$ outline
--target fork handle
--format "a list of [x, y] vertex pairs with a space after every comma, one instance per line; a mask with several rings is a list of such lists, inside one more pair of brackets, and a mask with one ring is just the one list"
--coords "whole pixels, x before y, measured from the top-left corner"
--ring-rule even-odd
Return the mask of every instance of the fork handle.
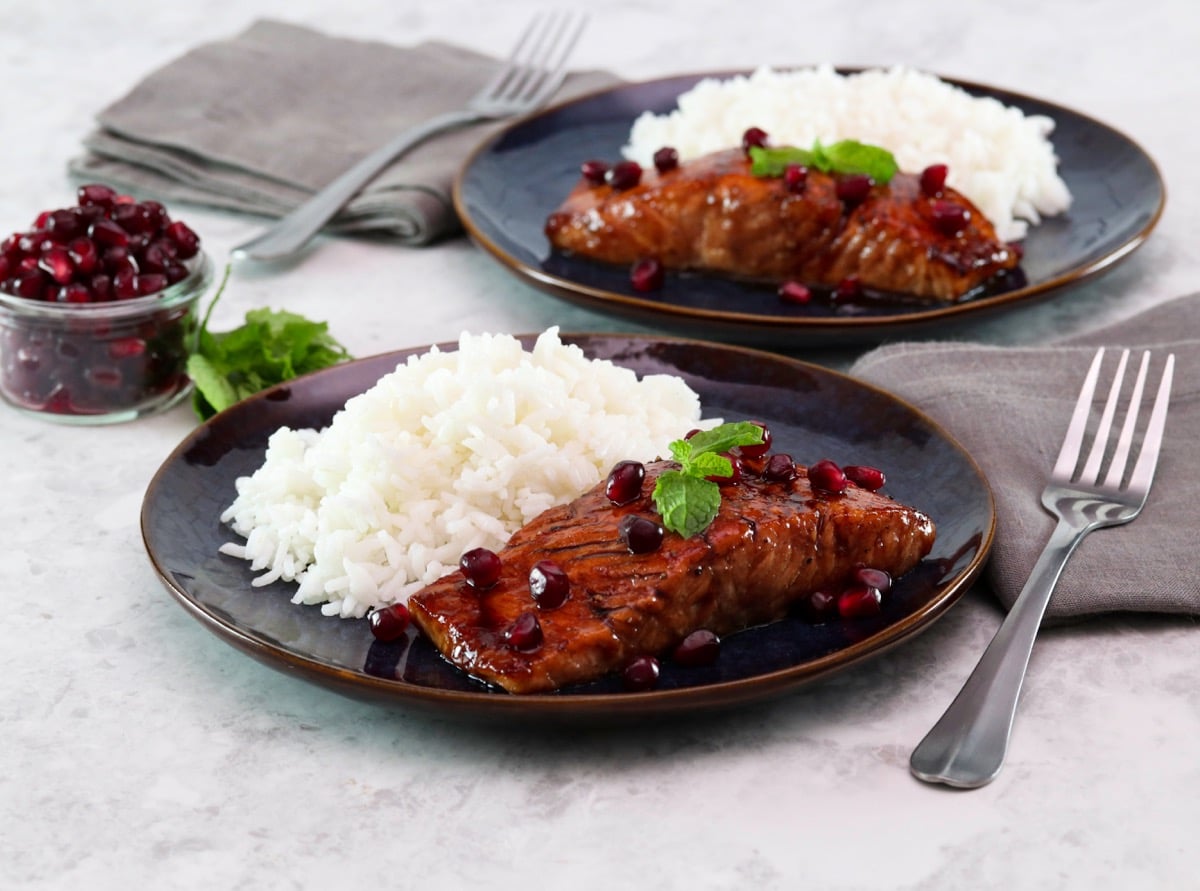
[[1065, 563], [1088, 530], [1060, 519], [1016, 601], [956, 699], [912, 753], [909, 768], [918, 779], [972, 789], [989, 783], [999, 773], [1005, 757], [1018, 699], [1036, 635]]
[[233, 249], [232, 256], [236, 259], [250, 259], [262, 261], [283, 259], [299, 251], [368, 183], [393, 161], [419, 143], [443, 131], [480, 120], [485, 116], [473, 111], [461, 110], [443, 114], [403, 131], [359, 161], [259, 236]]

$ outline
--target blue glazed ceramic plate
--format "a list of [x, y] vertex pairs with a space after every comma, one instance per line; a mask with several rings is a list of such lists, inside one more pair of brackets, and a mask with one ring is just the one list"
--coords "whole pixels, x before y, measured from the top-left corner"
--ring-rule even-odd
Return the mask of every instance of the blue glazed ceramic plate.
[[877, 466], [888, 472], [887, 494], [927, 512], [938, 524], [938, 538], [930, 557], [896, 584], [880, 617], [814, 625], [792, 618], [727, 637], [716, 665], [692, 670], [665, 662], [659, 688], [650, 692], [626, 693], [615, 677], [545, 695], [514, 696], [483, 685], [446, 663], [425, 639], [414, 632], [396, 644], [375, 643], [366, 621], [323, 617], [317, 608], [292, 605], [290, 584], [253, 588], [246, 562], [218, 554], [220, 544], [238, 538], [219, 523], [219, 515], [235, 496], [235, 480], [262, 465], [267, 437], [279, 427], [324, 427], [347, 399], [366, 390], [418, 349], [386, 354], [338, 366], [265, 391], [216, 416], [185, 439], [157, 472], [144, 497], [141, 520], [145, 548], [159, 577], [178, 602], [216, 636], [269, 666], [347, 695], [470, 717], [540, 719], [568, 722], [693, 712], [778, 694], [875, 655], [921, 631], [949, 608], [978, 574], [992, 543], [995, 519], [990, 487], [971, 457], [930, 419], [887, 393], [824, 368], [753, 350], [696, 341], [612, 335], [563, 335], [593, 357], [610, 359], [639, 373], [679, 374], [701, 395], [706, 417], [759, 418], [770, 424], [776, 447], [807, 464], [824, 457]]
[[781, 304], [773, 288], [701, 274], [670, 275], [663, 290], [650, 296], [631, 289], [627, 269], [551, 253], [542, 225], [578, 180], [579, 163], [590, 158], [617, 159], [635, 118], [646, 109], [660, 114], [673, 109], [677, 97], [705, 76], [729, 77], [736, 72], [684, 76], [618, 86], [552, 108], [517, 122], [484, 143], [466, 163], [455, 185], [455, 208], [473, 240], [515, 275], [534, 286], [566, 301], [654, 326], [668, 333], [776, 347], [828, 346], [943, 333], [950, 324], [974, 320], [1059, 293], [1109, 269], [1141, 245], [1156, 225], [1165, 204], [1165, 188], [1155, 164], [1135, 142], [1092, 118], [1047, 102], [990, 87], [950, 80], [975, 95], [993, 97], [1028, 114], [1049, 115], [1057, 123], [1052, 139], [1060, 159], [1060, 171], [1074, 198], [1069, 213], [1034, 226], [1025, 241], [1021, 273], [1007, 290], [948, 305], [886, 304], [837, 309], [816, 301], [804, 307]]

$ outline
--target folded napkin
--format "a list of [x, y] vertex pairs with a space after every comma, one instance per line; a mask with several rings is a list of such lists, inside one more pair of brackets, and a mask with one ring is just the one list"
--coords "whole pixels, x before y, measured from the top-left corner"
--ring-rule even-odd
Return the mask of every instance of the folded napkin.
[[[435, 42], [406, 47], [327, 36], [302, 27], [264, 19], [229, 40], [202, 45], [156, 71], [97, 116], [99, 128], [84, 139], [86, 153], [68, 164], [71, 174], [79, 179], [102, 181], [136, 193], [280, 217], [393, 135], [443, 112], [461, 108], [495, 71], [500, 62], [463, 48]], [[424, 244], [460, 229], [451, 204], [452, 180], [472, 149], [504, 122], [490, 122], [444, 133], [416, 147], [383, 172], [338, 215], [329, 228], [342, 231], [376, 231], [394, 234], [408, 244]], [[555, 100], [565, 98], [616, 82], [611, 75], [595, 71], [570, 74]]]
[[[1056, 522], [1041, 506], [1040, 495], [1058, 453], [1077, 395], [1097, 346], [1154, 349], [1148, 383], [1156, 386], [1167, 352], [1176, 354], [1175, 376], [1163, 447], [1149, 499], [1141, 515], [1128, 525], [1097, 530], [1083, 540], [1064, 571], [1047, 612], [1047, 619], [1064, 619], [1112, 611], [1200, 614], [1200, 567], [1196, 559], [1200, 506], [1200, 475], [1196, 463], [1200, 435], [1200, 293], [1157, 306], [1121, 323], [1040, 347], [1012, 348], [960, 343], [902, 343], [881, 347], [859, 358], [849, 373], [893, 392], [928, 413], [964, 446], [988, 476], [996, 500], [998, 525], [986, 578], [1006, 609], [1014, 603]], [[1104, 402], [1117, 360], [1108, 349], [1097, 395], [1098, 405]], [[1126, 392], [1140, 361], [1140, 353], [1131, 353]]]

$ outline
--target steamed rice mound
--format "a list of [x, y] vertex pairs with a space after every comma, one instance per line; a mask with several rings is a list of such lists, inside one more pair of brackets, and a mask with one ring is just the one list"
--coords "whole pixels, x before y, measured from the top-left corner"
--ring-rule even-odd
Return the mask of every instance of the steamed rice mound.
[[1055, 122], [1046, 116], [1028, 115], [991, 97], [977, 97], [928, 73], [900, 67], [843, 75], [829, 65], [786, 71], [762, 67], [748, 76], [703, 79], [678, 98], [675, 110], [661, 116], [646, 112], [634, 121], [624, 156], [650, 166], [654, 152], [663, 145], [675, 147], [682, 161], [739, 145], [743, 132], [752, 125], [766, 130], [772, 144], [810, 148], [817, 139], [826, 144], [848, 138], [884, 147], [893, 153], [901, 170], [917, 173], [934, 163], [948, 164], [948, 184], [970, 198], [993, 224], [1001, 240], [1015, 241], [1026, 236], [1028, 225], [1069, 209], [1070, 193], [1057, 171], [1058, 160], [1049, 138]]
[[249, 560], [258, 587], [280, 580], [298, 583], [293, 602], [320, 605], [325, 614], [360, 618], [371, 609], [406, 600], [410, 594], [456, 568], [461, 554], [477, 546], [499, 549], [515, 530], [552, 505], [565, 503], [600, 481], [619, 459], [651, 460], [700, 422], [700, 399], [681, 379], [667, 375], [638, 376], [610, 362], [587, 359], [579, 348], [561, 343], [556, 329], [549, 329], [528, 353], [513, 336], [463, 334], [455, 352], [432, 351], [409, 359], [365, 393], [350, 399], [325, 430], [281, 428], [270, 437], [263, 465], [250, 476], [237, 479], [237, 497], [220, 518], [247, 541], [222, 545], [222, 553]]

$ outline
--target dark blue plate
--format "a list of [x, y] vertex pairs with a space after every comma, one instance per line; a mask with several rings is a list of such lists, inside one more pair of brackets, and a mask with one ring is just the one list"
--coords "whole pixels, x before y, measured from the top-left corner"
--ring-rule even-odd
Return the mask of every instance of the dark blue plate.
[[875, 342], [888, 338], [941, 334], [950, 323], [972, 320], [1063, 291], [1104, 271], [1127, 256], [1151, 234], [1165, 206], [1165, 189], [1155, 163], [1130, 138], [1086, 116], [1044, 101], [980, 85], [946, 79], [976, 95], [993, 97], [1026, 113], [1051, 116], [1057, 123], [1052, 139], [1061, 162], [1060, 173], [1074, 197], [1069, 212], [1032, 228], [1025, 242], [1021, 273], [1008, 281], [1009, 289], [946, 305], [883, 303], [834, 309], [822, 301], [796, 307], [783, 304], [771, 287], [700, 274], [670, 275], [663, 290], [650, 296], [631, 289], [627, 269], [552, 253], [542, 228], [577, 181], [580, 162], [592, 158], [617, 159], [635, 118], [645, 110], [664, 113], [675, 107], [676, 98], [704, 76], [728, 77], [740, 71], [681, 76], [615, 87], [562, 104], [517, 122], [485, 142], [466, 163], [457, 180], [454, 195], [456, 210], [473, 240], [522, 280], [567, 301], [681, 334], [785, 348]]
[[363, 392], [417, 350], [406, 350], [341, 365], [265, 391], [214, 417], [182, 442], [155, 475], [144, 498], [141, 521], [145, 546], [156, 572], [177, 601], [221, 639], [273, 667], [348, 695], [476, 717], [576, 721], [691, 712], [779, 693], [875, 655], [922, 630], [954, 603], [979, 572], [992, 542], [995, 518], [991, 491], [979, 468], [957, 443], [920, 412], [883, 391], [821, 367], [748, 349], [687, 340], [613, 335], [563, 335], [593, 357], [610, 359], [639, 373], [678, 373], [700, 394], [706, 417], [759, 418], [771, 425], [776, 448], [807, 464], [822, 458], [879, 466], [889, 475], [885, 493], [928, 512], [939, 528], [931, 556], [896, 584], [880, 617], [815, 625], [791, 618], [729, 636], [715, 665], [696, 670], [665, 663], [658, 690], [627, 694], [614, 677], [546, 695], [514, 696], [486, 686], [447, 664], [425, 639], [412, 632], [396, 645], [375, 643], [366, 621], [323, 617], [318, 608], [291, 604], [294, 586], [281, 583], [254, 589], [246, 562], [217, 553], [221, 543], [240, 539], [218, 520], [235, 495], [235, 480], [262, 465], [267, 437], [281, 426], [323, 428], [350, 397]]

